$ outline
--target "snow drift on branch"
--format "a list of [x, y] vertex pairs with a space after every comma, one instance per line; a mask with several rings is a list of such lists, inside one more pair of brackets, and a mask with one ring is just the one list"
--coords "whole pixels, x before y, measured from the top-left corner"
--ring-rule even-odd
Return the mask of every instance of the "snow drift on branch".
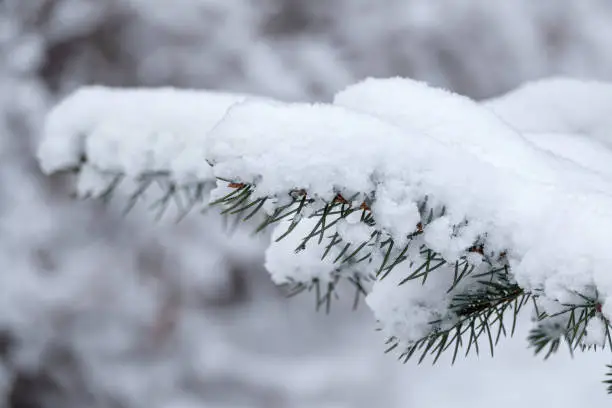
[[78, 167], [84, 157], [88, 164], [103, 172], [120, 173], [133, 177], [149, 172], [167, 172], [179, 179], [187, 178], [206, 179], [211, 176], [210, 167], [204, 159], [202, 148], [206, 134], [223, 116], [230, 106], [247, 99], [246, 95], [167, 88], [151, 89], [117, 89], [94, 86], [82, 88], [59, 104], [48, 116], [44, 131], [45, 136], [39, 148], [40, 165], [46, 173]]
[[[602, 132], [604, 109], [591, 109], [589, 115], [568, 113], [563, 110], [575, 96], [598, 95], [593, 101], [607, 105], [612, 95], [608, 87], [568, 80], [554, 80], [530, 85], [501, 99], [481, 105], [470, 99], [408, 80], [396, 78], [383, 80], [369, 79], [338, 94], [333, 104], [289, 104], [240, 96], [160, 90], [85, 90], [66, 100], [50, 114], [40, 152], [42, 167], [49, 172], [80, 165], [82, 158], [97, 170], [124, 173], [132, 178], [153, 171], [166, 171], [181, 181], [184, 174], [209, 179], [213, 177], [253, 185], [252, 197], [272, 197], [265, 210], [269, 212], [284, 204], [289, 191], [304, 191], [313, 201], [332, 202], [335, 196], [352, 197], [358, 203], [367, 200], [380, 235], [371, 238], [383, 241], [387, 238], [406, 246], [408, 255], [419, 259], [418, 247], [426, 246], [450, 265], [478, 241], [489, 253], [504, 254], [520, 287], [560, 304], [596, 288], [607, 317], [612, 317], [607, 300], [612, 296], [612, 254], [607, 246], [612, 239], [612, 182], [603, 169], [611, 152], [601, 150]], [[429, 296], [426, 303], [419, 294], [393, 295], [404, 287], [376, 282], [369, 302], [388, 334], [411, 341], [427, 333], [423, 328], [449, 304], [446, 289], [453, 279], [446, 274], [433, 287], [439, 287], [438, 296]], [[295, 279], [313, 278], [298, 261], [313, 262], [310, 256], [297, 257], [292, 269], [279, 251], [269, 251], [268, 265], [283, 265], [287, 275], [273, 273], [278, 283], [295, 274]], [[425, 201], [432, 208], [444, 208], [443, 212], [421, 231], [419, 209]], [[570, 140], [578, 141], [585, 151], [592, 152], [587, 162], [562, 153]], [[546, 111], [546, 121], [535, 122], [531, 116]], [[404, 273], [412, 273], [417, 265], [405, 264]], [[371, 259], [382, 259], [384, 253], [373, 251]], [[227, 181], [219, 182], [220, 191], [227, 192]], [[318, 268], [316, 273], [333, 272], [334, 268]], [[404, 326], [399, 323], [415, 318], [417, 323]], [[557, 148], [551, 134], [561, 134]]]

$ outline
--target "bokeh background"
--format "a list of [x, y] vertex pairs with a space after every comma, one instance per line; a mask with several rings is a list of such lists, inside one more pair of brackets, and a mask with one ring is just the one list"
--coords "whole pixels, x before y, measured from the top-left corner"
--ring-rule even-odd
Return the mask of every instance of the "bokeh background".
[[35, 151], [44, 115], [57, 100], [81, 85], [94, 83], [121, 86], [172, 86], [247, 92], [289, 100], [327, 101], [339, 89], [368, 76], [410, 76], [480, 99], [497, 95], [527, 80], [553, 75], [605, 79], [612, 78], [612, 2], [601, 0], [0, 0], [0, 406], [10, 408], [63, 408], [322, 407], [326, 408], [399, 407], [403, 408], [580, 406], [601, 407], [611, 404], [601, 382], [609, 354], [578, 355], [572, 360], [565, 351], [545, 362], [528, 350], [524, 330], [502, 344], [494, 359], [485, 354], [449, 366], [445, 361], [435, 367], [398, 364], [392, 356], [383, 354], [384, 342], [376, 332], [374, 319], [364, 306], [352, 312], [352, 299], [339, 299], [330, 315], [315, 312], [313, 297], [307, 294], [288, 300], [271, 282], [262, 266], [266, 238], [252, 239], [241, 229], [228, 236], [218, 216], [193, 214], [178, 225], [167, 217], [157, 221], [142, 207], [125, 216], [116, 206], [72, 199], [70, 183], [61, 177], [44, 177], [36, 166]]

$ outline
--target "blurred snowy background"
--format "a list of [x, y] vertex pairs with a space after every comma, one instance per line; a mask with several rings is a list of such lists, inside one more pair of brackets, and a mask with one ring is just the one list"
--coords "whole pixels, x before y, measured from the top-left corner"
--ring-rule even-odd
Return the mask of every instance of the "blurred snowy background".
[[143, 408], [240, 407], [474, 407], [589, 406], [598, 408], [610, 403], [601, 382], [608, 354], [579, 355], [572, 361], [564, 350], [547, 362], [531, 356], [523, 332], [504, 342], [494, 360], [485, 355], [450, 366], [404, 366], [383, 353], [384, 345], [366, 308], [351, 312], [351, 297], [337, 303], [330, 317], [314, 311], [314, 298], [307, 294], [287, 300], [274, 288], [262, 266], [263, 245], [240, 230], [229, 239], [215, 215], [192, 216], [177, 226], [168, 218], [156, 223], [144, 209], [124, 217], [118, 209], [93, 202], [77, 202], [70, 197], [71, 187], [62, 177], [46, 178], [39, 173], [34, 157], [38, 133], [47, 109], [59, 98], [82, 84], [96, 83], [127, 86], [176, 86], [250, 92], [290, 100], [328, 100], [337, 90], [364, 77], [401, 75], [422, 79], [480, 99], [496, 95], [530, 79], [557, 74], [612, 80], [612, 2], [603, 0], [0, 0], [0, 406], [20, 408], [75, 407]]

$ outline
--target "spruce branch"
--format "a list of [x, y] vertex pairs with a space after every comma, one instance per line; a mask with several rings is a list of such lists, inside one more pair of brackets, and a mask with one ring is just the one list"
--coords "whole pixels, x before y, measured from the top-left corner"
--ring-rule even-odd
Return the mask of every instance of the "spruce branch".
[[[301, 221], [306, 218], [315, 219], [314, 226], [301, 239], [296, 252], [304, 250], [310, 245], [319, 245], [322, 249], [321, 260], [332, 257], [336, 267], [325, 282], [316, 278], [309, 282], [290, 281], [283, 285], [289, 296], [304, 292], [314, 292], [316, 309], [330, 312], [332, 301], [338, 298], [338, 287], [341, 281], [349, 282], [355, 289], [354, 308], [366, 293], [365, 285], [368, 281], [385, 279], [402, 263], [409, 262], [411, 272], [399, 281], [399, 286], [419, 281], [424, 286], [430, 274], [450, 269], [453, 276], [447, 292], [451, 298], [446, 314], [429, 323], [429, 333], [407, 345], [393, 335], [387, 339], [387, 353], [404, 346], [398, 358], [405, 363], [416, 357], [420, 365], [429, 355], [434, 365], [445, 352], [451, 352], [453, 364], [461, 351], [466, 357], [472, 352], [479, 354], [484, 342], [492, 355], [501, 338], [514, 335], [518, 314], [531, 302], [538, 311], [537, 300], [539, 294], [527, 292], [513, 281], [505, 252], [493, 253], [486, 250], [486, 236], [480, 237], [458, 259], [450, 261], [422, 242], [421, 237], [432, 222], [446, 214], [447, 206], [433, 206], [427, 195], [418, 204], [421, 221], [416, 224], [413, 232], [407, 235], [401, 245], [378, 227], [371, 208], [375, 198], [366, 193], [345, 194], [339, 190], [332, 199], [311, 196], [306, 189], [296, 188], [283, 197], [257, 195], [256, 185], [237, 181], [218, 179], [217, 183], [226, 183], [228, 193], [207, 204], [205, 195], [212, 187], [211, 181], [179, 186], [161, 171], [143, 175], [136, 180], [136, 185], [129, 197], [126, 212], [131, 210], [152, 186], [159, 186], [163, 195], [149, 207], [160, 217], [172, 203], [179, 209], [179, 220], [199, 203], [203, 208], [219, 207], [221, 214], [238, 222], [248, 221], [261, 214], [261, 221], [253, 232], [258, 233], [284, 220], [289, 221], [287, 229], [275, 239], [281, 241], [294, 232]], [[565, 342], [570, 352], [612, 348], [611, 323], [601, 315], [601, 303], [597, 296], [577, 295], [578, 302], [570, 304], [562, 304], [562, 311], [550, 314], [537, 312], [537, 323], [527, 338], [537, 355], [545, 351], [544, 359], [548, 358], [559, 350], [561, 343]], [[349, 242], [335, 230], [340, 221], [355, 213], [359, 214], [359, 222], [373, 228], [370, 238], [362, 242]], [[605, 328], [605, 341], [601, 346], [584, 344], [588, 324], [593, 319], [601, 319]], [[107, 202], [126, 178], [116, 173], [100, 197]], [[469, 224], [469, 219], [452, 226], [454, 234]], [[484, 273], [472, 260], [475, 255], [487, 269]], [[612, 393], [612, 378], [604, 381], [608, 386], [608, 392]], [[607, 376], [612, 377], [612, 365], [610, 371]]]
[[[103, 179], [108, 181], [104, 187], [95, 192], [87, 190], [80, 197], [84, 199], [96, 198], [107, 204], [116, 199], [125, 200], [123, 211], [124, 215], [129, 214], [140, 201], [148, 204], [148, 210], [154, 213], [156, 220], [160, 220], [172, 204], [177, 211], [176, 222], [180, 221], [198, 206], [203, 210], [207, 207], [206, 197], [215, 184], [209, 181], [201, 181], [189, 183], [177, 183], [173, 180], [168, 172], [160, 171], [146, 172], [135, 178], [131, 178], [121, 173], [92, 169]], [[150, 199], [150, 195], [157, 198]]]
[[608, 372], [606, 373], [606, 377], [607, 379], [603, 381], [602, 382], [607, 385], [607, 392], [608, 394], [612, 394], [612, 365], [606, 365]]
[[306, 291], [315, 293], [315, 308], [318, 312], [323, 306], [327, 315], [330, 313], [333, 300], [339, 299], [339, 295], [337, 291], [341, 280], [348, 283], [352, 286], [354, 291], [353, 310], [357, 309], [359, 304], [360, 298], [367, 295], [366, 286], [369, 279], [357, 274], [347, 275], [340, 270], [337, 270], [329, 281], [323, 282], [317, 278], [308, 283], [291, 281], [280, 286], [286, 291], [286, 297], [293, 297]]
[[[430, 322], [431, 330], [429, 334], [409, 344], [398, 358], [405, 363], [415, 356], [419, 354], [418, 363], [422, 363], [428, 355], [433, 356], [434, 365], [445, 351], [452, 350], [452, 364], [456, 361], [460, 350], [465, 349], [465, 356], [469, 355], [470, 351], [480, 354], [480, 347], [479, 340], [484, 336], [488, 343], [490, 354], [494, 355], [494, 348], [502, 338], [514, 333], [518, 314], [528, 302], [531, 296], [516, 284], [508, 280], [507, 274], [492, 270], [490, 274], [491, 280], [479, 280], [467, 291], [458, 293], [454, 295], [448, 309], [448, 314], [440, 319]], [[391, 338], [386, 342], [393, 345], [386, 351], [388, 352], [398, 347], [400, 343], [399, 339]], [[506, 318], [507, 312], [512, 312], [512, 325], [509, 331], [506, 327]]]
[[[552, 314], [541, 313], [537, 316], [539, 323], [531, 332], [529, 338], [530, 343], [537, 354], [547, 347], [549, 347], [545, 359], [558, 350], [560, 343], [565, 341], [571, 354], [578, 349], [582, 351], [610, 348], [612, 351], [612, 340], [611, 325], [609, 321], [601, 312], [601, 304], [596, 290], [594, 296], [589, 296], [578, 293], [574, 293], [582, 302], [577, 304], [562, 304], [562, 310]], [[603, 326], [603, 340], [601, 344], [585, 344], [583, 340], [587, 337], [589, 323], [593, 319], [599, 319]]]
[[[430, 322], [429, 334], [407, 345], [398, 357], [404, 363], [417, 356], [419, 365], [430, 355], [434, 365], [445, 352], [452, 352], [452, 364], [457, 360], [461, 349], [466, 357], [472, 352], [479, 354], [484, 340], [493, 357], [495, 347], [503, 337], [511, 336], [515, 333], [519, 312], [532, 303], [537, 311], [538, 294], [527, 292], [512, 280], [510, 268], [506, 260], [506, 252], [491, 253], [486, 250], [486, 237], [479, 237], [463, 256], [452, 263], [453, 279], [447, 292], [453, 296], [446, 315]], [[398, 248], [393, 239], [376, 230], [369, 241], [356, 244], [344, 241], [337, 233], [325, 235], [335, 224], [355, 211], [363, 211], [360, 221], [376, 228], [376, 222], [366, 201], [356, 208], [351, 204], [359, 194], [346, 201], [340, 192], [331, 202], [307, 198], [306, 190], [298, 190], [301, 204], [296, 208], [295, 191], [291, 203], [276, 209], [275, 213], [266, 220], [264, 228], [286, 217], [294, 216], [289, 228], [278, 240], [285, 238], [302, 218], [305, 206], [319, 205], [308, 216], [318, 218], [317, 223], [303, 239], [298, 251], [312, 241], [324, 246], [323, 259], [337, 246], [342, 247], [334, 262], [353, 260], [373, 262], [376, 258], [380, 263], [373, 270], [374, 279], [384, 279], [400, 264], [406, 261], [415, 266], [398, 284], [402, 285], [418, 280], [425, 284], [430, 273], [434, 273], [450, 263], [426, 245], [420, 244], [417, 259], [410, 259], [409, 248], [434, 220], [445, 215], [447, 207], [434, 208], [428, 205], [428, 196], [418, 205], [422, 220], [416, 225], [413, 233], [406, 237], [406, 243]], [[546, 350], [545, 359], [557, 351], [562, 341], [567, 343], [571, 352], [579, 348], [583, 351], [596, 350], [597, 346], [582, 344], [590, 318], [604, 319], [606, 342], [601, 348], [612, 347], [609, 322], [601, 316], [601, 305], [597, 298], [578, 295], [582, 302], [575, 304], [563, 304], [563, 310], [555, 314], [537, 313], [538, 325], [529, 333], [528, 340], [537, 354]], [[318, 309], [324, 303], [328, 311], [339, 278], [342, 274], [339, 268], [334, 274], [334, 280], [322, 291], [319, 282], [297, 285], [300, 291], [315, 288]], [[488, 268], [485, 272], [479, 272], [474, 263], [470, 262], [469, 254], [478, 255]], [[392, 336], [388, 339], [386, 352], [390, 352], [401, 346], [402, 340]], [[468, 224], [467, 220], [453, 227], [453, 231], [457, 231]], [[612, 394], [612, 379], [606, 381]], [[365, 255], [361, 257], [355, 256], [365, 248]], [[565, 317], [565, 326], [559, 323], [561, 317]], [[357, 294], [366, 294], [359, 286]], [[355, 274], [349, 279], [360, 279], [359, 275]], [[460, 285], [468, 280], [470, 285]], [[422, 263], [414, 265], [420, 259]]]

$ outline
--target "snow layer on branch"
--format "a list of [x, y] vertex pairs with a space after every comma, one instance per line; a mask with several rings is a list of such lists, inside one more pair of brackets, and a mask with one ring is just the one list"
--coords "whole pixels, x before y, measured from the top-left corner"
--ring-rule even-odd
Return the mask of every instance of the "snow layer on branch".
[[149, 89], [116, 89], [94, 86], [83, 88], [68, 97], [50, 112], [46, 121], [38, 156], [43, 170], [48, 173], [80, 166], [83, 159], [97, 170], [114, 174], [121, 173], [135, 178], [146, 172], [166, 172], [178, 180], [190, 179], [205, 180], [212, 176], [210, 167], [204, 159], [206, 134], [223, 116], [230, 106], [248, 98], [243, 95], [191, 90], [181, 90], [169, 88]]
[[446, 292], [452, 282], [452, 272], [445, 266], [443, 273], [432, 274], [426, 285], [416, 284], [401, 284], [402, 279], [406, 277], [412, 270], [407, 263], [403, 263], [386, 278], [375, 282], [371, 292], [366, 299], [367, 304], [373, 311], [376, 318], [382, 325], [382, 330], [387, 337], [394, 337], [407, 345], [429, 334], [431, 330], [431, 322], [444, 318], [451, 296]]
[[[612, 237], [612, 187], [607, 177], [538, 147], [489, 110], [468, 99], [408, 80], [387, 80], [369, 80], [348, 89], [335, 99], [338, 106], [252, 102], [235, 105], [211, 134], [209, 154], [216, 175], [255, 183], [258, 195], [282, 195], [295, 188], [305, 188], [310, 195], [330, 198], [338, 190], [363, 193], [375, 198], [372, 208], [378, 227], [398, 241], [414, 230], [419, 218], [416, 205], [426, 197], [447, 206], [448, 225], [456, 225], [466, 219], [472, 224], [466, 236], [486, 238], [487, 251], [507, 252], [515, 277], [523, 288], [544, 290], [544, 295], [562, 303], [574, 291], [583, 292], [596, 285], [604, 299], [612, 295], [612, 281], [608, 272], [612, 266], [612, 255], [607, 247]], [[447, 237], [440, 237], [443, 225], [424, 235], [432, 250], [445, 254], [457, 253], [471, 245], [465, 236], [454, 237], [449, 227]], [[389, 216], [398, 208], [409, 208], [403, 217]]]
[[399, 129], [373, 117], [358, 114], [347, 109], [321, 104], [286, 104], [261, 101], [249, 101], [232, 107], [223, 120], [210, 134], [209, 158], [213, 165], [216, 176], [232, 179], [239, 177], [242, 182], [257, 182], [257, 192], [262, 196], [272, 195], [298, 188], [303, 188], [322, 197], [330, 198], [335, 195], [334, 188], [345, 189], [352, 192], [368, 192], [374, 190], [375, 182], [373, 171], [382, 167], [390, 146], [401, 146], [404, 135]]
[[571, 161], [578, 165], [597, 173], [609, 179], [612, 179], [612, 151], [609, 146], [590, 136], [590, 134], [568, 133], [526, 133], [525, 136], [535, 145], [560, 157]]
[[415, 130], [446, 144], [457, 147], [498, 168], [503, 168], [527, 178], [547, 183], [560, 184], [569, 183], [578, 188], [583, 186], [603, 191], [612, 191], [611, 185], [598, 176], [567, 166], [557, 158], [525, 142], [525, 137], [501, 121], [497, 116], [470, 99], [444, 90], [428, 87], [425, 83], [398, 78], [388, 79], [369, 79], [352, 86], [337, 94], [334, 100], [335, 104], [378, 116], [407, 130]]
[[[599, 116], [578, 116], [571, 127], [556, 125], [552, 112], [548, 117], [551, 122], [540, 128], [524, 127], [521, 114], [505, 114], [521, 91], [483, 106], [469, 99], [410, 80], [395, 78], [386, 80], [369, 79], [338, 94], [333, 104], [289, 104], [240, 96], [171, 90], [127, 91], [92, 88], [81, 91], [58, 106], [49, 117], [40, 154], [43, 168], [49, 172], [78, 165], [83, 155], [96, 170], [119, 172], [135, 177], [146, 171], [168, 171], [181, 178], [187, 175], [200, 180], [216, 177], [255, 184], [253, 197], [274, 196], [270, 206], [285, 204], [288, 191], [305, 189], [309, 198], [332, 200], [339, 192], [345, 197], [369, 198], [376, 227], [401, 246], [422, 220], [417, 206], [427, 197], [429, 206], [446, 206], [446, 215], [427, 226], [419, 242], [452, 262], [480, 238], [490, 253], [506, 252], [516, 281], [527, 290], [539, 290], [550, 299], [561, 303], [573, 297], [572, 291], [583, 292], [596, 286], [604, 301], [612, 296], [612, 255], [607, 247], [612, 237], [612, 179], [606, 167], [612, 154], [602, 144], [596, 145], [590, 136]], [[294, 255], [295, 240], [273, 244], [267, 255], [267, 264], [276, 283], [305, 282], [312, 279], [331, 280], [338, 269], [328, 261], [316, 265], [323, 249], [307, 248], [302, 254]], [[406, 336], [406, 327], [412, 327], [417, 335], [423, 334], [416, 325], [398, 326], [409, 310], [422, 303], [417, 295], [396, 296], [387, 292], [396, 285], [376, 283], [369, 302], [388, 334]], [[366, 234], [340, 223], [332, 232], [345, 233], [347, 242], [363, 239]], [[439, 314], [449, 300], [443, 292], [427, 309]], [[469, 219], [469, 226], [457, 232], [454, 227]], [[554, 98], [561, 99], [565, 94], [562, 88]], [[228, 185], [219, 183], [219, 190], [226, 191]], [[603, 95], [596, 103], [608, 104]], [[578, 131], [588, 132], [588, 137], [580, 137]], [[421, 323], [431, 316], [424, 312]], [[542, 110], [548, 105], [542, 96]], [[604, 304], [604, 313], [612, 309]]]
[[533, 143], [542, 148], [607, 177], [612, 177], [612, 150], [612, 137], [610, 133], [612, 122], [610, 115], [612, 108], [612, 84], [594, 81], [586, 81], [560, 77], [530, 82], [507, 94], [484, 102], [483, 105], [491, 110], [514, 128], [521, 132]]
[[590, 135], [600, 140], [612, 143], [612, 137], [608, 136], [612, 125], [612, 120], [609, 113], [612, 109], [612, 84], [601, 82], [558, 77], [542, 80], [529, 82], [502, 96], [483, 102], [484, 105], [516, 129], [525, 133], [565, 133]]

